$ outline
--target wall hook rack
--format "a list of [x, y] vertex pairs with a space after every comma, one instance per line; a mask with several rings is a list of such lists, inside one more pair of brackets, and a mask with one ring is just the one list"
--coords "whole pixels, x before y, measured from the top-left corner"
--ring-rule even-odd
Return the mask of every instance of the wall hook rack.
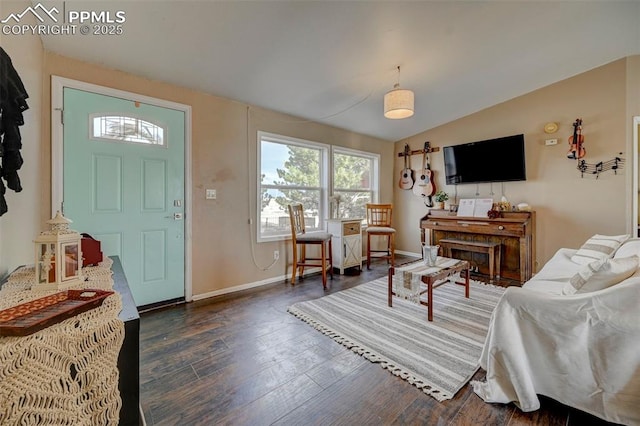
[[439, 152], [441, 148], [437, 147], [432, 147], [427, 150], [423, 149], [416, 150], [412, 150], [407, 153], [404, 152], [404, 151], [397, 154], [398, 157], [402, 157], [405, 155], [421, 155], [427, 153], [427, 154], [433, 152]]
[[[626, 159], [619, 157], [619, 156], [610, 160], [602, 162], [594, 163], [588, 163], [584, 160], [579, 160], [577, 168], [581, 173], [581, 178], [584, 178], [585, 173], [588, 174], [595, 175], [597, 180], [601, 172], [612, 171], [617, 175], [617, 171], [623, 168]], [[620, 156], [624, 153], [619, 153]]]

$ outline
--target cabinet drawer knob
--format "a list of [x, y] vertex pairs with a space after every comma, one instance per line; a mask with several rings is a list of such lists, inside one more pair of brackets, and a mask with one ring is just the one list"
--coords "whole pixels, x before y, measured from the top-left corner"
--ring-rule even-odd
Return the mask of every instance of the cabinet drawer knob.
[[504, 226], [501, 225], [499, 226], [498, 227], [499, 230], [504, 230]]

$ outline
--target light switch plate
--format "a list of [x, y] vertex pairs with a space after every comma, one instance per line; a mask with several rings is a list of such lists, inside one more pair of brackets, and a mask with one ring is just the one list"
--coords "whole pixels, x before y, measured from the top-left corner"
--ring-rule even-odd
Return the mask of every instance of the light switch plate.
[[215, 189], [206, 189], [206, 199], [215, 199], [217, 198], [217, 194]]

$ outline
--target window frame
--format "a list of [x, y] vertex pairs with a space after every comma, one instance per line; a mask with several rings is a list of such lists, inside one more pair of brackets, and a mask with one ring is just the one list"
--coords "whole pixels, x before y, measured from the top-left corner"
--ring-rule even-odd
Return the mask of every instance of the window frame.
[[[312, 141], [258, 130], [256, 148], [256, 189], [255, 200], [256, 209], [253, 219], [255, 223], [256, 239], [258, 243], [287, 240], [291, 239], [290, 231], [283, 235], [265, 236], [261, 233], [262, 210], [261, 205], [262, 200], [261, 195], [263, 188], [274, 189], [281, 188], [319, 190], [320, 194], [318, 217], [320, 229], [326, 230], [331, 207], [329, 198], [336, 190], [371, 193], [371, 202], [376, 204], [379, 200], [380, 186], [380, 166], [381, 158], [380, 154]], [[286, 145], [291, 145], [320, 150], [320, 187], [288, 186], [283, 186], [261, 183], [262, 169], [262, 141]], [[371, 180], [371, 188], [367, 190], [354, 189], [334, 188], [334, 154], [348, 155], [366, 158], [372, 160]], [[363, 223], [366, 223], [366, 217], [362, 217]]]
[[[326, 230], [326, 220], [328, 217], [329, 208], [328, 203], [328, 191], [330, 179], [330, 145], [292, 137], [261, 131], [257, 131], [257, 155], [256, 167], [257, 171], [256, 202], [256, 210], [255, 214], [256, 222], [256, 235], [258, 243], [266, 242], [287, 240], [291, 238], [290, 231], [283, 235], [265, 236], [261, 233], [262, 209], [260, 208], [262, 199], [261, 198], [262, 188], [267, 187], [271, 189], [285, 188], [290, 189], [315, 190], [319, 190], [319, 207], [318, 212], [319, 228]], [[269, 184], [263, 185], [261, 181], [262, 171], [262, 141], [284, 145], [290, 145], [319, 150], [320, 154], [319, 165], [320, 168], [319, 173], [320, 187], [293, 186], [284, 186]]]
[[[168, 129], [166, 124], [155, 120], [149, 120], [149, 118], [136, 114], [132, 114], [120, 112], [102, 112], [89, 114], [89, 122], [88, 135], [90, 140], [105, 142], [128, 144], [166, 149], [168, 149], [169, 140], [168, 139]], [[94, 136], [94, 120], [97, 118], [101, 119], [113, 117], [129, 119], [133, 119], [137, 122], [144, 122], [162, 129], [163, 137], [163, 144], [142, 142], [123, 139], [113, 138], [102, 136]]]
[[[353, 192], [366, 192], [371, 193], [371, 203], [378, 203], [379, 198], [380, 176], [379, 167], [380, 169], [380, 154], [333, 145], [331, 148], [330, 169], [331, 178], [330, 195], [333, 195], [336, 191]], [[371, 178], [372, 182], [370, 190], [359, 190], [347, 188], [336, 188], [334, 180], [334, 155], [336, 154], [354, 156], [368, 159], [372, 161]], [[366, 217], [362, 217], [363, 226], [366, 222]]]

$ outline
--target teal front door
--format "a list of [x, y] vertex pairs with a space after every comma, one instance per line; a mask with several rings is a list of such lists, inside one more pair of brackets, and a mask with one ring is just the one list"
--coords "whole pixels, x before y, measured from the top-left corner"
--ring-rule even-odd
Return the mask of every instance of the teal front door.
[[120, 258], [137, 307], [185, 298], [184, 154], [185, 112], [65, 87], [64, 91], [63, 186], [63, 206], [65, 216], [73, 221], [71, 228], [80, 232], [86, 232], [101, 241], [103, 253], [107, 256], [116, 255]]

